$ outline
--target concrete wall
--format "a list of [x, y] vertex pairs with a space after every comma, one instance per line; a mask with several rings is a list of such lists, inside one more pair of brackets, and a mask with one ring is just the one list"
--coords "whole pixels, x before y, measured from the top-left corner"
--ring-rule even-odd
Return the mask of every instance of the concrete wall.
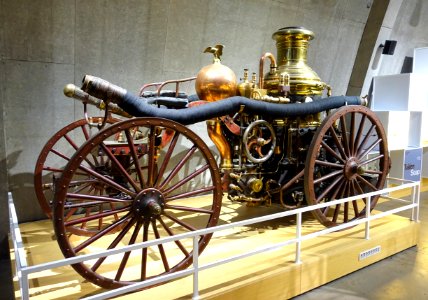
[[[6, 211], [6, 191], [12, 191], [21, 222], [36, 220], [44, 217], [38, 206], [33, 189], [33, 171], [38, 154], [46, 141], [58, 130], [74, 120], [82, 118], [82, 105], [69, 100], [62, 95], [63, 86], [68, 83], [80, 84], [83, 75], [90, 74], [104, 78], [135, 92], [143, 83], [192, 76], [203, 66], [211, 62], [211, 58], [202, 52], [206, 46], [221, 43], [225, 44], [223, 63], [231, 67], [239, 78], [244, 67], [256, 72], [259, 58], [266, 51], [275, 52], [275, 46], [270, 35], [279, 28], [287, 26], [303, 26], [314, 31], [317, 37], [310, 45], [308, 63], [324, 81], [332, 85], [334, 94], [345, 94], [359, 42], [370, 10], [370, 1], [364, 0], [295, 1], [261, 0], [183, 0], [179, 1], [159, 0], [96, 0], [92, 1], [76, 0], [1, 0], [0, 5], [1, 38], [0, 89], [2, 119], [0, 123], [0, 163], [6, 164], [6, 169], [0, 167], [0, 213]], [[3, 237], [7, 229], [1, 223]]]
[[[361, 95], [367, 94], [373, 77], [377, 75], [384, 75], [397, 74], [401, 73], [404, 62], [406, 57], [413, 57], [413, 48], [428, 47], [428, 36], [425, 31], [428, 27], [428, 2], [421, 0], [391, 0], [378, 37], [375, 48], [374, 48], [370, 65], [367, 71], [366, 77]], [[379, 46], [386, 40], [396, 40], [397, 44], [394, 55], [381, 55], [382, 48]]]

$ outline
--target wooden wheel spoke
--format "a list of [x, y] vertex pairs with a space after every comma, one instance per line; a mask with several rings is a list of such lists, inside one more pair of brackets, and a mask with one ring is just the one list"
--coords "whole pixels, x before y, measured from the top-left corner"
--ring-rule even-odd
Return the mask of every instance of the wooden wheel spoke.
[[[91, 208], [86, 208], [85, 211], [85, 217], [89, 217], [91, 212]], [[80, 228], [82, 228], [82, 229], [86, 227], [86, 223], [87, 223], [85, 220], [83, 223], [82, 221]]]
[[[100, 143], [101, 146], [104, 151], [104, 152], [110, 160], [120, 172], [132, 186], [136, 192], [137, 192], [141, 191], [141, 187], [137, 184], [123, 166], [117, 159], [113, 153], [108, 149], [104, 143]], [[132, 149], [135, 151], [134, 147]]]
[[[69, 137], [67, 133], [62, 137], [64, 137], [69, 144], [70, 144], [73, 149], [77, 151], [79, 147], [79, 146], [76, 145], [73, 140]], [[85, 159], [85, 160], [88, 164], [90, 167], [95, 168], [95, 165], [90, 161], [86, 158]], [[96, 161], [95, 157], [93, 155], [94, 160]]]
[[349, 207], [349, 202], [345, 202], [344, 205], [344, 222], [348, 222], [349, 220], [349, 211], [348, 213]]
[[[190, 255], [186, 248], [183, 245], [179, 240], [175, 240], [174, 242], [183, 253], [186, 257], [189, 257]], [[162, 219], [161, 217], [157, 218], [157, 219], [162, 226], [169, 235], [169, 236], [173, 236], [175, 235], [172, 231], [165, 223]]]
[[377, 126], [374, 124], [373, 123], [363, 139], [360, 145], [358, 146], [357, 153], [362, 153], [363, 149], [364, 149], [365, 145], [369, 139], [373, 130]]
[[200, 208], [189, 207], [185, 206], [181, 206], [166, 204], [165, 207], [165, 209], [169, 209], [176, 210], [192, 212], [196, 213], [211, 214], [213, 213], [213, 210], [206, 209]]
[[335, 163], [327, 161], [315, 160], [315, 164], [324, 166], [328, 167], [337, 168], [343, 169], [344, 165], [342, 164]]
[[382, 154], [379, 155], [375, 157], [371, 157], [373, 158], [366, 160], [359, 163], [359, 166], [362, 166], [377, 160], [379, 160], [385, 156]]
[[[342, 161], [346, 160], [348, 156], [345, 152], [343, 148], [343, 142], [340, 141], [337, 135], [334, 127], [330, 127], [329, 130], [339, 152], [340, 152], [341, 158]], [[329, 151], [331, 154], [336, 153], [335, 151], [331, 149], [331, 152]]]
[[70, 158], [58, 151], [54, 149], [50, 149], [50, 153], [51, 152], [62, 158], [67, 161], [71, 160], [70, 159]]
[[47, 166], [44, 166], [42, 170], [45, 171], [53, 172], [57, 173], [61, 173], [65, 170], [61, 169], [55, 168]]
[[64, 222], [64, 224], [67, 228], [67, 226], [72, 226], [83, 222], [87, 222], [101, 218], [103, 218], [119, 213], [129, 210], [129, 206], [125, 206], [127, 207], [119, 208], [121, 209], [112, 210], [104, 212], [91, 215], [87, 217], [77, 218], [70, 221]]
[[[345, 182], [346, 181], [341, 178], [342, 180], [340, 182], [339, 186], [334, 191], [331, 197], [331, 200], [336, 200], [336, 198], [337, 194], [341, 191], [344, 185]], [[324, 216], [326, 216], [327, 215], [330, 208], [330, 206], [326, 206], [328, 207], [325, 207], [323, 211], [322, 211]]]
[[338, 183], [342, 181], [342, 177], [338, 177], [335, 181], [326, 188], [324, 190], [317, 198], [316, 201], [318, 203], [335, 187]]
[[190, 197], [203, 193], [207, 193], [207, 192], [215, 190], [215, 186], [209, 186], [207, 187], [206, 187], [192, 191], [174, 195], [169, 197], [166, 197], [165, 200], [166, 202], [179, 199]]
[[350, 153], [350, 149], [348, 140], [347, 133], [346, 121], [344, 116], [343, 114], [340, 118], [340, 121], [342, 133], [342, 138], [345, 154], [346, 152], [346, 154], [348, 158], [351, 154]]
[[[109, 250], [115, 248], [124, 237], [133, 225], [135, 224], [136, 220], [132, 218], [131, 218], [129, 222], [126, 225], [121, 231], [110, 244], [107, 248], [107, 250]], [[92, 271], [96, 271], [99, 267], [104, 262], [107, 257], [108, 256], [106, 256], [98, 259], [91, 268]]]
[[337, 204], [334, 210], [334, 212], [332, 220], [333, 222], [337, 222], [338, 217], [340, 212], [341, 204]]
[[[142, 254], [141, 273], [141, 281], [146, 280], [147, 276], [147, 260], [148, 248], [146, 247], [142, 249]], [[143, 242], [149, 241], [148, 240], [149, 222], [145, 222], [143, 228]]]
[[[356, 200], [353, 200], [352, 203], [354, 211], [355, 218], [356, 217], [359, 215], [359, 211], [358, 204]], [[358, 195], [357, 194], [356, 188], [357, 189], [355, 185], [355, 180], [351, 181], [352, 187], [354, 191], [354, 195]]]
[[355, 186], [359, 193], [360, 194], [364, 194], [364, 192], [361, 186], [357, 180], [354, 181]]
[[133, 159], [133, 161], [137, 174], [141, 187], [142, 188], [139, 187], [138, 191], [145, 187], [144, 184], [144, 180], [141, 167], [140, 164], [138, 155], [133, 141], [133, 137], [132, 137], [130, 132], [128, 128], [126, 131], [125, 129], [125, 133], [128, 143], [128, 147], [129, 145], [131, 155]]
[[107, 185], [125, 193], [135, 198], [136, 194], [136, 193], [119, 184], [99, 173], [95, 171], [84, 166], [80, 165], [79, 168], [80, 169], [91, 175], [96, 178], [100, 181]]
[[367, 115], [363, 114], [361, 119], [359, 127], [357, 133], [355, 137], [355, 140], [353, 149], [353, 153], [356, 153], [357, 151], [361, 136], [364, 128], [366, 117], [366, 116]]
[[119, 199], [110, 197], [81, 194], [71, 193], [67, 193], [67, 199], [90, 200], [94, 200], [100, 203], [116, 202], [123, 203], [128, 203], [133, 200], [131, 199]]
[[[345, 223], [349, 221], [349, 202], [345, 202], [344, 205], [344, 221]], [[352, 193], [351, 182], [348, 182], [347, 186], [346, 197], [351, 197], [352, 195]]]
[[377, 139], [374, 143], [367, 148], [363, 153], [358, 153], [357, 155], [359, 159], [360, 157], [360, 159], [364, 157], [370, 153], [370, 151], [372, 151], [381, 141], [382, 143], [382, 139]]
[[78, 150], [79, 147], [75, 144], [73, 140], [69, 137], [67, 133], [65, 134], [63, 135], [65, 136], [63, 136], [72, 147], [76, 150]]
[[[126, 251], [123, 256], [120, 264], [116, 273], [115, 280], [118, 281], [119, 281], [122, 275], [128, 261], [131, 251]], [[141, 221], [138, 221], [135, 227], [131, 237], [128, 243], [128, 245], [130, 245], [134, 244], [138, 236], [142, 223]]]
[[164, 159], [159, 171], [156, 179], [155, 186], [158, 187], [163, 176], [167, 166], [171, 158], [171, 156], [174, 150], [177, 143], [179, 137], [179, 133], [178, 132], [174, 132], [174, 135], [172, 139], [168, 148], [168, 150], [165, 155]]
[[80, 126], [82, 131], [86, 141], [87, 140], [90, 138], [90, 137], [88, 132], [85, 126], [86, 125], [82, 125]]
[[77, 207], [72, 207], [70, 210], [70, 212], [69, 210], [64, 218], [66, 220], [67, 220], [75, 214], [73, 213], [76, 213], [78, 209]]
[[349, 151], [350, 149], [349, 155], [352, 156], [355, 154], [354, 150], [355, 132], [355, 112], [352, 112], [351, 115], [351, 126], [350, 130], [349, 145]]
[[[164, 268], [167, 273], [170, 269], [169, 265], [163, 244], [158, 244], [159, 253], [160, 253]], [[154, 234], [156, 239], [160, 239], [160, 235], [156, 225], [156, 221], [154, 220], [151, 221]]]
[[337, 176], [341, 174], [343, 174], [343, 170], [339, 170], [332, 172], [328, 174], [318, 178], [313, 181], [314, 185], [319, 183], [330, 178]]
[[[89, 133], [88, 132], [86, 128], [86, 125], [82, 125], [80, 126], [81, 128], [86, 141], [90, 139]], [[98, 161], [93, 153], [91, 153], [92, 158], [93, 157], [95, 165], [97, 166], [99, 165]], [[91, 167], [93, 167], [92, 165]]]
[[149, 140], [148, 159], [148, 173], [147, 186], [152, 187], [154, 183], [155, 177], [156, 160], [155, 156], [156, 146], [156, 127], [154, 126], [150, 126]]
[[382, 175], [384, 172], [376, 170], [365, 170], [365, 173], [372, 174]]
[[77, 193], [75, 194], [80, 193], [86, 189], [89, 188], [89, 189], [88, 193], [92, 192], [93, 188], [94, 189], [90, 182], [88, 183], [86, 183], [84, 184], [76, 190], [73, 192]]
[[75, 247], [74, 246], [74, 250], [77, 254], [79, 252], [93, 243], [111, 231], [116, 228], [124, 222], [129, 218], [130, 214], [128, 212], [128, 214], [124, 216], [118, 221], [111, 224], [105, 228], [101, 230], [100, 230], [95, 234], [80, 244]]
[[181, 220], [174, 216], [164, 212], [164, 215], [171, 220], [185, 228], [189, 230], [190, 231], [195, 231], [198, 229], [191, 225]]
[[173, 191], [177, 189], [189, 181], [205, 171], [209, 168], [209, 165], [207, 163], [206, 165], [200, 168], [187, 176], [174, 185], [163, 192], [164, 195], [167, 195]]
[[66, 204], [64, 205], [64, 209], [82, 208], [91, 207], [105, 203], [107, 202], [94, 201], [90, 201], [92, 202], [82, 202], [70, 204]]
[[[341, 204], [337, 204], [334, 211], [332, 220], [333, 222], [337, 222], [338, 217], [340, 212]], [[345, 184], [344, 184], [340, 194], [339, 199], [343, 199], [346, 193], [347, 188], [348, 184], [348, 181], [345, 181]]]
[[[103, 224], [103, 220], [104, 221], [102, 217], [98, 219], [98, 230], [101, 230]], [[99, 208], [98, 212], [101, 213], [103, 212], [103, 208], [101, 204], [99, 207]], [[115, 216], [114, 214], [113, 216]]]
[[321, 141], [321, 144], [327, 151], [329, 153], [337, 159], [341, 161], [344, 165], [345, 164], [345, 160], [340, 156], [329, 146], [323, 141]]
[[195, 152], [197, 149], [195, 145], [193, 145], [193, 147], [188, 150], [188, 151], [182, 160], [177, 164], [164, 181], [160, 184], [159, 189], [161, 189], [162, 190], [173, 178], [181, 169]]
[[368, 181], [363, 177], [361, 175], [357, 174], [357, 178], [362, 181], [362, 184], [363, 182], [366, 186], [370, 187], [373, 191], [378, 191], [378, 187], [377, 189], [373, 184]]

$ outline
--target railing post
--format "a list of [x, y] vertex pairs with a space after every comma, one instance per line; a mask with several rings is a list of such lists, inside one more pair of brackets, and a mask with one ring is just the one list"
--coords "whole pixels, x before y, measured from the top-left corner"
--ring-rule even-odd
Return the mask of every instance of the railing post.
[[296, 245], [296, 249], [295, 262], [296, 264], [300, 264], [301, 262], [301, 235], [302, 217], [302, 213], [300, 212], [298, 212], [296, 216], [296, 236], [297, 240]]
[[368, 240], [370, 239], [370, 220], [371, 202], [371, 196], [370, 196], [366, 198], [366, 207], [365, 216], [366, 220], [365, 225], [365, 239]]
[[21, 269], [21, 280], [20, 284], [21, 298], [23, 300], [28, 300], [29, 298], [29, 285], [28, 276], [24, 271], [23, 273]]
[[413, 188], [415, 189], [415, 193], [414, 198], [415, 196], [415, 202], [414, 202], [416, 205], [414, 209], [412, 210], [413, 214], [412, 218], [413, 218], [412, 222], [413, 221], [419, 222], [419, 213], [420, 195], [420, 182]]
[[199, 236], [194, 236], [193, 239], [193, 269], [194, 267], [193, 276], [193, 294], [192, 299], [195, 300], [199, 299], [199, 294], [198, 279], [199, 271], [198, 267], [199, 251], [198, 246], [199, 248], [199, 244], [198, 242]]

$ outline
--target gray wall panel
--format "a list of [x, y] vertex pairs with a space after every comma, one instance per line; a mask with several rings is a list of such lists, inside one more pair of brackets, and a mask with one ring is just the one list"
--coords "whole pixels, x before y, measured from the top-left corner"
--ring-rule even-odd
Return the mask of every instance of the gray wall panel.
[[64, 80], [73, 81], [73, 65], [15, 61], [6, 61], [4, 71], [7, 75], [4, 84], [4, 125], [6, 137], [5, 142], [7, 154], [7, 166], [9, 186], [7, 190], [12, 191], [16, 204], [18, 216], [21, 220], [31, 220], [43, 217], [36, 201], [33, 186], [33, 173], [37, 157], [48, 137], [53, 135], [57, 130], [74, 121], [73, 107], [75, 103], [63, 100], [62, 91]]
[[2, 9], [4, 14], [3, 24], [5, 25], [3, 58], [9, 59], [63, 63], [73, 63], [74, 59], [74, 48], [69, 44], [73, 42], [74, 6], [74, 0], [64, 0], [60, 1], [50, 0], [21, 0], [19, 1], [3, 1]]

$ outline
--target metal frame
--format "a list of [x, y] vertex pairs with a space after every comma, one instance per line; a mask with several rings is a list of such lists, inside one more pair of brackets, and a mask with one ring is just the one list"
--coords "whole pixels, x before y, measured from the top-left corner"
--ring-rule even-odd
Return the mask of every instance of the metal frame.
[[[83, 299], [91, 300], [106, 299], [141, 289], [147, 286], [193, 274], [193, 299], [199, 299], [198, 280], [199, 272], [211, 268], [230, 262], [280, 248], [288, 245], [295, 244], [295, 263], [301, 263], [301, 242], [360, 224], [365, 222], [365, 239], [370, 239], [370, 221], [406, 210], [411, 210], [410, 220], [419, 222], [420, 182], [415, 182], [394, 178], [388, 178], [389, 182], [393, 181], [401, 185], [373, 192], [320, 204], [308, 206], [301, 208], [250, 219], [223, 225], [208, 228], [151, 241], [144, 242], [116, 249], [59, 260], [32, 266], [28, 266], [26, 258], [12, 194], [8, 192], [8, 198], [10, 221], [10, 236], [14, 246], [16, 275], [18, 279], [22, 299], [29, 299], [29, 275], [38, 272], [89, 260], [160, 244], [186, 238], [193, 238], [193, 254], [194, 260], [192, 266], [185, 270], [153, 278], [148, 280], [98, 294]], [[296, 215], [296, 237], [283, 242], [268, 246], [264, 246], [241, 254], [229, 257], [203, 265], [199, 265], [198, 241], [199, 236], [233, 228], [262, 222], [292, 215]], [[329, 206], [352, 201], [360, 198], [367, 198], [366, 217], [343, 224], [308, 234], [302, 236], [302, 214], [309, 211]], [[377, 195], [390, 200], [397, 200], [409, 204], [372, 215], [370, 207], [370, 198]], [[388, 193], [400, 190], [412, 187], [411, 200], [398, 199], [387, 196]]]

